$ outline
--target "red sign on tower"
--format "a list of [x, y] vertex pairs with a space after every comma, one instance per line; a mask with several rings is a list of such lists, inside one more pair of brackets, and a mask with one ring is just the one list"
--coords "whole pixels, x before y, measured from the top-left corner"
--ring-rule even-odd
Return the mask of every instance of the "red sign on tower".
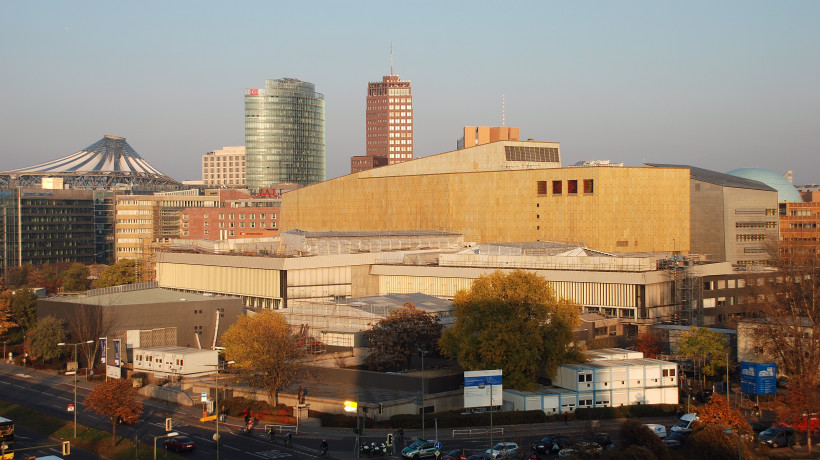
[[259, 90], [254, 88], [255, 89], [249, 89], [249, 95], [258, 95]]

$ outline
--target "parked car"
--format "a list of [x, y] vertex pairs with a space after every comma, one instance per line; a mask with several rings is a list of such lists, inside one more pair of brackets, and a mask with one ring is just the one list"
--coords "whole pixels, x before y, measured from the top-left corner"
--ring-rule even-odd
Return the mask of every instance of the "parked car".
[[572, 442], [570, 437], [565, 435], [547, 435], [540, 440], [532, 444], [532, 450], [539, 454], [548, 454], [559, 451], [562, 449], [570, 446]]
[[812, 432], [817, 431], [820, 427], [820, 418], [817, 413], [813, 413], [809, 415], [804, 415], [796, 418], [792, 423], [781, 423], [781, 426], [786, 426], [794, 429], [800, 431], [804, 431], [811, 430]]
[[489, 454], [483, 453], [478, 453], [476, 454], [471, 455], [466, 459], [469, 460], [492, 460]]
[[588, 441], [578, 441], [570, 447], [559, 450], [559, 457], [586, 456], [600, 454], [603, 450], [600, 444]]
[[771, 427], [759, 433], [760, 442], [769, 447], [782, 447], [794, 445], [796, 441], [796, 436], [794, 428], [784, 427]]
[[648, 428], [655, 434], [661, 438], [665, 438], [667, 435], [667, 431], [665, 426], [660, 424], [646, 424], [644, 425]]
[[196, 448], [196, 444], [190, 437], [186, 436], [176, 436], [167, 439], [164, 444], [166, 449], [177, 452], [188, 451], [192, 451]]
[[410, 445], [406, 447], [401, 451], [401, 455], [404, 457], [415, 459], [427, 457], [435, 457], [435, 451], [436, 453], [435, 445], [436, 441], [418, 439]]
[[518, 451], [518, 445], [513, 442], [499, 442], [492, 447], [492, 449], [488, 449], [485, 453], [490, 455], [491, 459], [495, 459], [509, 457], [517, 455]]
[[682, 443], [691, 433], [691, 431], [674, 431], [662, 440], [670, 449], [675, 449], [680, 448]]
[[471, 456], [471, 452], [463, 449], [455, 449], [443, 454], [439, 457], [439, 460], [459, 460], [463, 454], [465, 458]]

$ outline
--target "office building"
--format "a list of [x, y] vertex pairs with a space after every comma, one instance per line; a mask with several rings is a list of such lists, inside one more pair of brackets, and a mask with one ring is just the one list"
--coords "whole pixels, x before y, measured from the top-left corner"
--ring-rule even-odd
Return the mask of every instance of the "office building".
[[466, 126], [463, 130], [463, 136], [457, 142], [457, 149], [462, 149], [466, 147], [470, 147], [504, 140], [519, 141], [519, 128], [513, 127]]
[[245, 137], [246, 159], [246, 186], [252, 191], [282, 183], [295, 183], [304, 186], [324, 181], [326, 172], [325, 122], [325, 104], [323, 95], [316, 92], [314, 84], [290, 78], [265, 80], [265, 88], [253, 88], [245, 90]]
[[206, 153], [202, 158], [202, 185], [212, 187], [241, 188], [245, 188], [246, 164], [245, 146], [229, 146]]
[[253, 197], [241, 191], [233, 190], [219, 190], [220, 201], [216, 205], [218, 209], [211, 207], [193, 207], [183, 209], [180, 214], [180, 239], [210, 240], [214, 241], [238, 238], [261, 238], [274, 236], [278, 234], [278, 219], [280, 211], [281, 199], [261, 197]]
[[366, 156], [383, 157], [388, 159], [388, 164], [394, 164], [404, 162], [413, 159], [413, 105], [410, 80], [400, 80], [398, 75], [383, 76], [382, 82], [368, 82], [366, 113]]

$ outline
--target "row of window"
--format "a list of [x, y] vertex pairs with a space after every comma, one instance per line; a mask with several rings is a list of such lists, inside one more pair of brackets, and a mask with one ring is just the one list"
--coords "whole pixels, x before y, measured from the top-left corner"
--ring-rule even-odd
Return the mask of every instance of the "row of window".
[[766, 234], [736, 234], [736, 242], [761, 242], [766, 240]]
[[759, 222], [736, 222], [736, 228], [764, 228], [773, 229], [777, 228], [778, 224], [776, 221], [772, 221], [768, 222], [761, 221]]
[[[579, 194], [579, 180], [566, 180], [566, 193], [570, 195]], [[553, 195], [562, 195], [564, 192], [564, 181], [559, 180], [555, 180], [551, 182]], [[594, 193], [594, 183], [593, 179], [584, 179], [581, 183], [584, 194], [590, 194]], [[537, 181], [537, 195], [547, 195], [548, 191], [548, 181]]]

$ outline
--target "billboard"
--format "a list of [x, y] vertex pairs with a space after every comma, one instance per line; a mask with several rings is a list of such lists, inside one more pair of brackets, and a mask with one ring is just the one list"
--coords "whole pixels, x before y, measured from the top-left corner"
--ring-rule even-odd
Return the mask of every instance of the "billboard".
[[776, 393], [776, 363], [759, 363], [740, 361], [741, 379], [741, 393], [759, 395], [772, 394]]
[[464, 371], [464, 408], [476, 407], [501, 406], [503, 402], [502, 369], [496, 369], [494, 370], [470, 371]]

